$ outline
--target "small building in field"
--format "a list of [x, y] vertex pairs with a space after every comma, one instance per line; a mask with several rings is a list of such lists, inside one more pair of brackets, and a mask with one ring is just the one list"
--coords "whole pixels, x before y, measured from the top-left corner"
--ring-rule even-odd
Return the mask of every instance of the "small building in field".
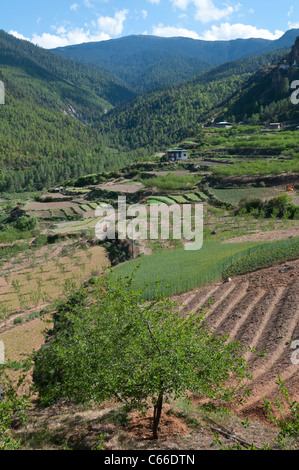
[[282, 128], [282, 124], [280, 123], [270, 123], [268, 127], [270, 128], [268, 129], [280, 129]]
[[180, 147], [176, 147], [167, 151], [168, 159], [170, 161], [188, 160], [188, 151]]

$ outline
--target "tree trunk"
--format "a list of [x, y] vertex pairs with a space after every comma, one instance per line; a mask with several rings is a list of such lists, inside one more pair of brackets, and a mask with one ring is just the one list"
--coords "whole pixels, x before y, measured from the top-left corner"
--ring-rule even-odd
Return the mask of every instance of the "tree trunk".
[[160, 394], [158, 398], [157, 403], [154, 407], [153, 429], [153, 439], [158, 439], [158, 430], [161, 416], [163, 403], [163, 394]]

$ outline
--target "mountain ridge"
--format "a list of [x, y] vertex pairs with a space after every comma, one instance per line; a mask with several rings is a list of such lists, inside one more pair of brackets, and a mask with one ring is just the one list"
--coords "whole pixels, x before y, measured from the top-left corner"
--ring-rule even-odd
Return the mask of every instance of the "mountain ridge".
[[[88, 64], [106, 71], [123, 83], [132, 88], [138, 93], [144, 92], [157, 87], [173, 85], [191, 77], [200, 72], [224, 63], [292, 46], [299, 33], [299, 29], [291, 29], [280, 38], [276, 40], [269, 40], [260, 38], [238, 39], [227, 41], [207, 41], [180, 37], [168, 38], [146, 35], [133, 35], [101, 42], [94, 42], [68, 46], [52, 49], [55, 53], [76, 61]], [[173, 67], [176, 73], [172, 73], [171, 61], [177, 61]], [[184, 62], [179, 62], [184, 58]], [[157, 84], [157, 74], [159, 79]]]

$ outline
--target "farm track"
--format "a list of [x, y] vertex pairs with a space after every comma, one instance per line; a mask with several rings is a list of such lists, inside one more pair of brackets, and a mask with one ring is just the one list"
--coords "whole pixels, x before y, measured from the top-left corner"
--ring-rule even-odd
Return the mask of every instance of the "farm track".
[[[208, 326], [214, 329], [218, 335], [228, 335], [230, 341], [239, 341], [247, 348], [253, 348], [245, 352], [245, 357], [254, 378], [250, 383], [252, 394], [247, 400], [246, 404], [236, 409], [242, 415], [260, 416], [263, 409], [263, 399], [266, 395], [271, 400], [277, 398], [277, 386], [275, 382], [280, 375], [285, 380], [291, 398], [299, 400], [299, 365], [292, 364], [291, 359], [292, 352], [291, 343], [295, 340], [299, 340], [299, 259], [249, 274], [235, 277], [231, 282], [219, 283], [199, 288], [193, 292], [179, 296], [175, 299], [185, 305], [180, 309], [182, 313], [195, 312], [204, 307], [208, 307], [206, 318]], [[280, 272], [282, 267], [286, 267], [285, 272]], [[210, 300], [214, 301], [209, 305]]]

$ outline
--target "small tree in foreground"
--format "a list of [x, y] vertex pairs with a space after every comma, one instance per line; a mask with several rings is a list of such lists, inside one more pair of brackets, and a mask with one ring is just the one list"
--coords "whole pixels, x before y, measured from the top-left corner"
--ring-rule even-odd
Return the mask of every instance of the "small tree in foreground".
[[14, 438], [11, 432], [12, 421], [18, 418], [19, 424], [26, 422], [27, 416], [28, 400], [29, 396], [21, 393], [24, 379], [24, 375], [20, 375], [18, 382], [12, 382], [6, 372], [6, 366], [1, 364], [0, 367], [0, 451], [5, 450], [19, 450], [21, 446], [20, 440]]
[[217, 398], [228, 401], [234, 397], [237, 390], [245, 395], [244, 379], [249, 376], [240, 344], [228, 342], [226, 337], [217, 338], [206, 326], [203, 315], [195, 314], [182, 315], [175, 311], [175, 304], [170, 300], [159, 297], [149, 304], [142, 300], [142, 292], [132, 289], [133, 278], [115, 278], [111, 276], [93, 286], [92, 294], [82, 290], [73, 294], [65, 305], [59, 308], [52, 337], [44, 347], [35, 355], [34, 380], [40, 395], [41, 404], [48, 405], [61, 398], [83, 402], [90, 400], [98, 402], [113, 398], [132, 408], [143, 410], [149, 406], [151, 400], [153, 407], [153, 438], [157, 439], [159, 425], [164, 401], [171, 397], [175, 399], [193, 393], [210, 398]]
[[290, 398], [288, 389], [285, 383], [279, 375], [275, 383], [278, 385], [279, 397], [273, 402], [269, 401], [267, 397], [264, 398], [264, 404], [269, 421], [273, 424], [277, 425], [280, 429], [278, 440], [281, 440], [286, 437], [293, 437], [298, 439], [299, 435], [299, 402]]

